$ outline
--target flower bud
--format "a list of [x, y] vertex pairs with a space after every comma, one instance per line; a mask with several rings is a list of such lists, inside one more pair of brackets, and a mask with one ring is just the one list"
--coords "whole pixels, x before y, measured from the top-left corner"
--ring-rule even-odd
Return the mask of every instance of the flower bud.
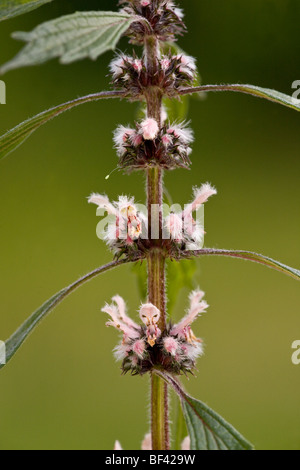
[[174, 338], [170, 336], [166, 337], [163, 339], [164, 348], [167, 352], [173, 356], [176, 356], [176, 354], [179, 348], [179, 344], [177, 340]]
[[143, 358], [145, 352], [146, 346], [144, 341], [142, 340], [137, 340], [137, 341], [133, 343], [132, 348], [133, 352], [141, 359]]
[[144, 120], [140, 125], [142, 135], [145, 140], [154, 140], [157, 136], [159, 132], [159, 128], [158, 124], [156, 120], [151, 118], [147, 118], [149, 119]]

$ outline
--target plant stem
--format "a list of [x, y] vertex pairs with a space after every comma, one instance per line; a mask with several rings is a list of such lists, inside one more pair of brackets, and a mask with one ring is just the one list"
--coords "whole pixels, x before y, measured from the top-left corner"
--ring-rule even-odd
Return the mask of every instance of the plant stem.
[[[152, 441], [152, 450], [169, 450], [169, 430], [168, 401], [168, 386], [161, 378], [154, 374], [151, 375], [151, 419]], [[151, 250], [148, 259], [148, 281], [149, 301], [160, 309], [161, 315], [158, 325], [162, 332], [166, 326], [165, 286], [165, 258], [160, 248], [155, 248]]]
[[160, 319], [158, 323], [158, 327], [162, 332], [166, 327], [166, 305], [165, 298], [165, 257], [159, 248], [157, 249], [152, 249], [148, 257], [148, 281], [149, 297], [149, 301], [153, 304], [160, 310], [161, 314]]
[[168, 392], [167, 385], [160, 377], [153, 373], [151, 376], [151, 398], [152, 406], [151, 410], [152, 440], [152, 450], [169, 450], [169, 435], [168, 412]]
[[[149, 236], [152, 245], [148, 256], [148, 291], [149, 301], [157, 307], [161, 313], [160, 320], [158, 326], [162, 332], [166, 327], [166, 304], [165, 299], [166, 295], [165, 278], [165, 257], [162, 248], [162, 214], [163, 192], [163, 171], [158, 166], [147, 170], [147, 195], [149, 230]], [[169, 428], [168, 405], [168, 386], [161, 378], [152, 373], [151, 380], [151, 416], [152, 450], [169, 450]], [[151, 36], [145, 38], [145, 56], [147, 65], [148, 79], [148, 86], [145, 92], [145, 96], [147, 104], [147, 117], [155, 119], [161, 126], [162, 93], [160, 89], [155, 86], [155, 78], [158, 69], [159, 49], [159, 43], [156, 37]]]

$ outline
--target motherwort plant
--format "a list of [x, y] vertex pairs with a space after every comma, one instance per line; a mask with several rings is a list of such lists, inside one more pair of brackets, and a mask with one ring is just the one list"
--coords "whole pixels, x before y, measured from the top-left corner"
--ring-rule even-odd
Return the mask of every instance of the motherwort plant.
[[[149, 374], [151, 390], [151, 432], [143, 442], [143, 449], [165, 450], [170, 448], [169, 402], [168, 389], [172, 388], [179, 397], [189, 434], [183, 444], [183, 449], [246, 450], [253, 448], [231, 425], [204, 404], [188, 395], [180, 383], [181, 374], [193, 374], [197, 360], [203, 351], [203, 342], [193, 334], [192, 324], [209, 308], [200, 289], [191, 292], [186, 312], [176, 324], [169, 318], [166, 305], [166, 263], [169, 259], [177, 261], [208, 255], [225, 256], [255, 261], [299, 279], [300, 272], [264, 256], [246, 251], [232, 251], [203, 248], [204, 227], [197, 218], [197, 212], [217, 191], [211, 184], [202, 182], [195, 188], [192, 200], [183, 210], [173, 211], [166, 215], [163, 210], [164, 194], [163, 175], [165, 171], [190, 169], [191, 163], [193, 132], [186, 122], [170, 121], [165, 105], [166, 100], [180, 100], [183, 96], [213, 91], [236, 91], [266, 99], [300, 111], [299, 101], [276, 91], [249, 85], [200, 85], [195, 59], [184, 53], [176, 44], [177, 37], [186, 32], [183, 11], [171, 0], [120, 0], [118, 12], [80, 12], [41, 24], [31, 32], [17, 32], [14, 37], [27, 43], [16, 57], [1, 67], [1, 73], [24, 66], [39, 64], [57, 57], [63, 65], [86, 58], [96, 59], [105, 52], [114, 49], [121, 36], [125, 35], [137, 49], [131, 55], [120, 53], [110, 63], [111, 90], [83, 97], [48, 110], [21, 124], [0, 138], [0, 158], [9, 154], [43, 124], [67, 110], [90, 101], [116, 98], [140, 102], [144, 115], [130, 127], [121, 122], [114, 134], [114, 145], [118, 158], [118, 168], [128, 174], [134, 170], [146, 175], [147, 208], [144, 213], [138, 208], [133, 197], [121, 195], [117, 201], [112, 201], [104, 194], [91, 194], [88, 201], [110, 215], [104, 238], [115, 259], [110, 263], [97, 269], [56, 294], [34, 313], [6, 342], [6, 358], [8, 362], [42, 318], [75, 289], [99, 274], [126, 263], [147, 263], [148, 296], [141, 299], [138, 322], [128, 314], [125, 300], [116, 294], [102, 309], [107, 319], [106, 325], [114, 327], [120, 333], [120, 341], [113, 352], [121, 363], [122, 372], [136, 375]], [[15, 0], [0, 7], [0, 21], [31, 10], [51, 0]], [[117, 440], [115, 448], [122, 449]]]

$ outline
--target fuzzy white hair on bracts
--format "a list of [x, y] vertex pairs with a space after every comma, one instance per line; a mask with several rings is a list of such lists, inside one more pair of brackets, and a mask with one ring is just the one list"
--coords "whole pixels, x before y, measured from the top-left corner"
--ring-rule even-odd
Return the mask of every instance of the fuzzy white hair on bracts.
[[121, 55], [116, 56], [111, 62], [109, 66], [110, 71], [112, 74], [114, 79], [115, 79], [123, 74], [124, 68], [124, 62], [125, 56]]
[[185, 74], [191, 78], [189, 79], [193, 79], [193, 77], [196, 77], [197, 67], [196, 63], [196, 59], [190, 56], [182, 55], [177, 56], [177, 57], [179, 61], [180, 59], [181, 64], [179, 67], [179, 71], [184, 74]]
[[123, 343], [118, 344], [113, 350], [113, 353], [116, 361], [118, 362], [124, 360], [128, 355], [131, 349], [128, 345], [128, 344], [121, 342]]
[[182, 121], [184, 122], [180, 122], [174, 123], [172, 124], [167, 131], [170, 134], [174, 134], [176, 138], [178, 138], [182, 144], [186, 145], [191, 144], [194, 140], [194, 133], [192, 129], [188, 127], [189, 123]]
[[174, 12], [178, 18], [182, 20], [184, 17], [184, 11], [180, 8], [176, 6], [173, 0], [169, 0], [167, 3], [168, 8]]
[[135, 132], [132, 128], [123, 126], [124, 125], [121, 125], [117, 127], [117, 128], [114, 132], [113, 140], [114, 140], [115, 147], [119, 156], [123, 156], [126, 151], [126, 142], [129, 137], [135, 134]]
[[185, 353], [190, 359], [195, 361], [201, 356], [204, 354], [204, 349], [202, 340], [196, 339], [196, 342], [195, 340], [191, 343], [186, 346], [186, 350]]

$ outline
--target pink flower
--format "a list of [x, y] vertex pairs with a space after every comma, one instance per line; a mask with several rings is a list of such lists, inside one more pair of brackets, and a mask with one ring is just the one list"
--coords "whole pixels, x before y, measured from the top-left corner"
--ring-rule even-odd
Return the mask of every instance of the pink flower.
[[182, 214], [178, 214], [172, 213], [165, 220], [165, 225], [167, 232], [171, 238], [177, 242], [179, 242], [183, 241], [184, 237], [183, 228], [183, 221]]
[[181, 450], [185, 451], [190, 450], [191, 450], [191, 440], [189, 436], [187, 436], [183, 441], [181, 445]]
[[172, 145], [173, 140], [172, 136], [167, 134], [166, 134], [162, 136], [162, 143], [163, 143], [165, 147], [168, 147], [171, 143]]
[[185, 316], [174, 327], [170, 322], [162, 332], [157, 325], [160, 318], [160, 311], [151, 303], [143, 304], [140, 309], [140, 317], [144, 325], [138, 325], [127, 315], [125, 301], [119, 296], [113, 297], [111, 305], [106, 304], [102, 311], [108, 314], [111, 318], [105, 325], [114, 327], [122, 333], [122, 341], [114, 348], [114, 353], [117, 360], [122, 360], [122, 370], [124, 374], [130, 372], [134, 375], [138, 374], [142, 375], [155, 369], [163, 367], [168, 372], [178, 375], [181, 371], [185, 373], [193, 370], [197, 359], [203, 352], [203, 341], [194, 335], [191, 326], [197, 317], [207, 310], [208, 304], [203, 300], [204, 292], [197, 290], [190, 294], [190, 306]]
[[142, 237], [143, 223], [146, 228], [146, 219], [143, 214], [139, 213], [134, 203], [134, 199], [126, 196], [120, 196], [118, 201], [111, 204], [106, 195], [92, 194], [88, 201], [90, 203], [94, 203], [100, 208], [105, 210], [110, 214], [115, 216], [115, 222], [109, 221], [106, 232], [102, 234], [106, 242], [112, 247], [118, 241], [123, 241], [128, 245], [132, 245], [134, 241]]
[[144, 450], [152, 450], [152, 437], [150, 433], [149, 433], [147, 434], [146, 434], [144, 439], [142, 443], [141, 449]]
[[142, 144], [143, 140], [143, 138], [141, 134], [138, 134], [136, 133], [130, 136], [130, 140], [133, 146], [136, 147], [140, 146]]
[[164, 339], [164, 347], [167, 352], [173, 356], [176, 356], [176, 352], [177, 352], [179, 348], [179, 344], [177, 340], [174, 338], [170, 336], [165, 338]]
[[[194, 200], [188, 205], [186, 207], [183, 212], [175, 214], [170, 214], [165, 220], [165, 226], [172, 239], [179, 243], [185, 240], [187, 243], [190, 249], [196, 249], [203, 240], [204, 229], [200, 223], [194, 220], [193, 216], [193, 212], [195, 212], [199, 209], [201, 205], [208, 201], [210, 196], [217, 194], [217, 190], [207, 183], [198, 188], [194, 188]], [[177, 131], [174, 126], [169, 130], [175, 135], [177, 135]]]
[[143, 67], [143, 63], [142, 60], [138, 59], [135, 59], [132, 64], [134, 69], [138, 72], [140, 73], [141, 72]]
[[140, 317], [142, 321], [147, 327], [146, 333], [147, 337], [147, 341], [152, 348], [155, 345], [156, 341], [161, 335], [161, 331], [158, 327], [157, 324], [159, 320], [160, 316], [160, 312], [153, 304], [149, 303], [147, 304], [143, 304], [140, 309]]
[[127, 314], [127, 309], [126, 304], [124, 300], [121, 296], [117, 295], [112, 298], [112, 301], [116, 303], [117, 306], [119, 311], [120, 319], [129, 326], [134, 329], [138, 328], [137, 327], [137, 325]]
[[123, 339], [125, 343], [128, 339], [135, 340], [139, 339], [139, 326], [129, 318], [126, 314], [125, 303], [121, 297], [117, 296], [112, 299], [114, 303], [110, 304], [112, 305], [107, 304], [102, 308], [102, 312], [106, 313], [112, 318], [106, 324], [106, 326], [112, 326], [117, 329], [123, 333]]
[[182, 65], [179, 68], [179, 72], [187, 75], [192, 79], [196, 74], [197, 68], [195, 59], [192, 57], [184, 55], [180, 55], [182, 56], [177, 56], [177, 57], [180, 61]]
[[115, 451], [119, 451], [123, 450], [119, 441], [118, 440], [115, 442], [114, 449]]
[[141, 130], [142, 135], [145, 140], [154, 140], [157, 136], [159, 132], [159, 128], [158, 124], [156, 120], [151, 118], [148, 118], [145, 120], [140, 124]]
[[201, 205], [207, 202], [210, 197], [217, 194], [217, 190], [208, 183], [205, 184], [204, 184], [199, 188], [194, 188], [194, 199], [190, 205], [185, 209], [184, 214], [187, 215], [192, 213], [193, 212], [198, 210]]
[[185, 55], [182, 55], [177, 57], [180, 59], [182, 65], [185, 66], [186, 66], [193, 70], [196, 70], [196, 61], [193, 57]]
[[171, 65], [171, 60], [166, 57], [162, 59], [160, 63], [161, 67], [161, 68], [163, 71], [167, 71], [169, 69]]
[[[149, 434], [146, 434], [143, 441], [142, 440], [141, 450], [147, 451], [151, 451], [152, 449], [152, 438], [151, 433], [147, 433]], [[190, 450], [190, 437], [186, 437], [183, 441], [181, 445], [181, 450]], [[115, 442], [114, 449], [115, 451], [119, 451], [123, 450], [119, 441], [118, 440]]]
[[204, 313], [208, 307], [208, 304], [202, 300], [204, 296], [203, 292], [199, 290], [195, 290], [190, 295], [190, 306], [188, 311], [186, 315], [178, 324], [174, 325], [170, 332], [170, 335], [185, 339], [188, 343], [201, 342], [201, 340], [197, 339], [194, 335], [191, 329], [191, 325], [201, 313]]
[[88, 203], [91, 203], [95, 204], [100, 208], [102, 208], [108, 212], [108, 214], [115, 215], [116, 217], [117, 213], [117, 209], [110, 202], [107, 196], [94, 193], [88, 198]]
[[139, 314], [142, 321], [146, 326], [153, 325], [157, 324], [159, 320], [160, 316], [160, 311], [153, 304], [149, 303], [147, 304], [142, 304], [140, 310]]
[[151, 0], [140, 0], [140, 3], [142, 7], [146, 7], [150, 5], [151, 4]]
[[[165, 220], [165, 229], [171, 238], [178, 243], [185, 241], [189, 249], [198, 249], [203, 241], [203, 237], [205, 233], [202, 224], [198, 221], [194, 220], [193, 216], [193, 212], [195, 212], [199, 209], [201, 205], [208, 201], [210, 196], [217, 194], [217, 190], [207, 183], [198, 188], [194, 188], [194, 200], [189, 204], [185, 208], [181, 213], [170, 214]], [[171, 132], [175, 132], [173, 128]]]
[[142, 340], [137, 340], [137, 341], [133, 343], [132, 348], [133, 352], [141, 359], [143, 358], [145, 352], [146, 346], [144, 341]]

